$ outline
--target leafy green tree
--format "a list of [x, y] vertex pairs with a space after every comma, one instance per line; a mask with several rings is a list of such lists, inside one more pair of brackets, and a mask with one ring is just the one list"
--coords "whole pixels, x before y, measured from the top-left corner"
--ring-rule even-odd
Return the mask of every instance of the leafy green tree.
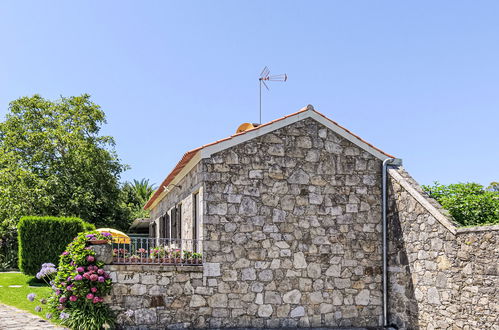
[[499, 182], [491, 182], [488, 188], [488, 190], [492, 191], [499, 192]]
[[475, 183], [462, 183], [446, 185], [442, 185], [437, 182], [432, 186], [423, 186], [423, 188], [429, 195], [437, 200], [444, 208], [448, 210], [455, 220], [460, 224], [465, 226], [491, 224], [495, 224], [499, 223], [499, 190], [485, 189], [482, 185]]
[[142, 208], [150, 198], [156, 189], [155, 185], [150, 183], [148, 179], [144, 179], [138, 180], [135, 179], [131, 182], [126, 182], [123, 187], [122, 190], [124, 194], [125, 203], [129, 208], [132, 214], [132, 219], [139, 218], [148, 217], [150, 213]]
[[92, 102], [88, 94], [73, 97], [62, 97], [55, 101], [47, 100], [38, 95], [20, 98], [10, 103], [6, 120], [0, 123], [0, 188], [0, 234], [4, 237], [9, 237], [21, 216], [29, 215], [48, 216], [74, 216], [79, 217], [98, 226], [110, 226], [124, 229], [128, 226], [129, 216], [128, 211], [123, 202], [119, 184], [120, 175], [127, 167], [120, 162], [114, 149], [114, 141], [111, 137], [100, 135], [101, 126], [106, 122], [104, 113], [99, 106]]

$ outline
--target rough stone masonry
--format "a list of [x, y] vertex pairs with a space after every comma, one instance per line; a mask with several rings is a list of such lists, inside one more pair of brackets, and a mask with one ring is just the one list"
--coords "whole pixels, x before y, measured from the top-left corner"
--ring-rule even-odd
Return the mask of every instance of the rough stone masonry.
[[[201, 161], [178, 185], [151, 213], [154, 218], [201, 186], [203, 191], [203, 230], [205, 262], [203, 266], [187, 266], [109, 265], [115, 283], [112, 294], [107, 300], [118, 313], [121, 325], [155, 328], [174, 327], [214, 328], [233, 327], [297, 327], [378, 326], [381, 321], [381, 160], [312, 119], [308, 118], [219, 152]], [[497, 228], [475, 234], [457, 233], [450, 220], [445, 226], [431, 214], [436, 211], [413, 196], [416, 184], [400, 174], [402, 169], [392, 169], [390, 173], [391, 191], [390, 322], [406, 329], [423, 329], [497, 328], [497, 262]]]

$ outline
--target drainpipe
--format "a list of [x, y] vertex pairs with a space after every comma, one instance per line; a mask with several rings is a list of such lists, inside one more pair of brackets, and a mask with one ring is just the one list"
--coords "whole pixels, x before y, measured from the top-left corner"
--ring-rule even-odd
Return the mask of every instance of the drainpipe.
[[387, 200], [387, 167], [391, 165], [396, 166], [402, 165], [402, 160], [395, 158], [386, 158], [382, 164], [382, 264], [382, 275], [383, 297], [383, 313], [382, 317], [383, 321], [383, 327], [388, 327], [388, 247], [387, 234], [388, 230], [387, 225], [387, 211], [388, 207]]

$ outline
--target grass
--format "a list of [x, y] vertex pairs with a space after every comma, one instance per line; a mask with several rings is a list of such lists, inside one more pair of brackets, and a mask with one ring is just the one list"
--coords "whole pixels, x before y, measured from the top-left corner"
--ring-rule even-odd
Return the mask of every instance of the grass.
[[[46, 310], [46, 306], [40, 303], [40, 298], [48, 298], [51, 292], [51, 288], [44, 284], [36, 283], [33, 277], [24, 275], [25, 274], [14, 272], [4, 272], [0, 274], [0, 298], [0, 303], [16, 307], [41, 317], [45, 319]], [[27, 299], [27, 295], [31, 293], [37, 294], [35, 299], [32, 303]], [[35, 310], [36, 305], [42, 307], [42, 312], [36, 312]], [[21, 287], [8, 287], [11, 285], [21, 285]]]

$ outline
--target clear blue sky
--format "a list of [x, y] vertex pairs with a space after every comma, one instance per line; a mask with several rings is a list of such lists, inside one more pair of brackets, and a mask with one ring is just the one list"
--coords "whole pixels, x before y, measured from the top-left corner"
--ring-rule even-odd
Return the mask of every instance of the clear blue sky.
[[264, 122], [293, 112], [310, 103], [318, 110], [380, 148], [403, 159], [407, 169], [420, 183], [427, 184], [435, 180], [445, 183], [473, 181], [486, 184], [499, 178], [499, 1], [366, 1], [78, 1], [4, 1], [0, 5], [0, 116], [3, 120], [10, 101], [19, 97], [38, 93], [47, 98], [89, 93], [107, 114], [108, 123], [102, 131], [116, 138], [118, 156], [133, 168], [123, 175], [123, 179], [149, 178], [156, 183], [161, 182], [185, 151], [232, 134], [241, 122], [258, 122], [258, 76], [263, 66], [268, 65], [273, 73], [288, 73], [289, 82], [272, 84], [270, 92], [264, 91]]

